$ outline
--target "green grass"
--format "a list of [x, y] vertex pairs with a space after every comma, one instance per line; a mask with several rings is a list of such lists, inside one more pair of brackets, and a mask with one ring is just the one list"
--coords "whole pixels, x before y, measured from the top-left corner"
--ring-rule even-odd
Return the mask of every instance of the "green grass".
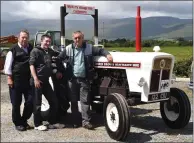
[[[161, 48], [161, 52], [165, 52], [171, 54], [175, 56], [175, 60], [178, 61], [190, 58], [193, 56], [193, 47], [191, 46], [186, 46], [184, 47], [159, 47]], [[135, 49], [135, 47], [126, 48], [120, 47], [121, 48], [116, 47], [114, 48], [105, 48], [109, 51], [116, 50], [116, 51], [127, 52], [136, 52]], [[153, 47], [151, 48], [142, 48], [142, 50], [140, 51], [145, 52], [153, 52]]]

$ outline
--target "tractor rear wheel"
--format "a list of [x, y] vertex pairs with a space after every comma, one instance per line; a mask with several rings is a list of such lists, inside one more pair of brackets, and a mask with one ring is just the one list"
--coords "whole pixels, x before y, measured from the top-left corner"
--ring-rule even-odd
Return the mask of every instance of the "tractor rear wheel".
[[160, 105], [160, 109], [161, 115], [164, 121], [167, 126], [173, 129], [177, 129], [184, 128], [188, 123], [190, 119], [191, 115], [191, 107], [190, 102], [188, 98], [188, 97], [185, 92], [177, 88], [171, 88], [170, 93], [170, 99], [166, 101], [161, 102]]
[[106, 97], [104, 104], [103, 113], [105, 125], [106, 130], [108, 134], [112, 139], [120, 141], [125, 139], [127, 136], [130, 130], [130, 123], [131, 125], [130, 118], [130, 111], [127, 103], [124, 97], [120, 94], [116, 93], [112, 93]]
[[45, 99], [43, 95], [41, 107], [41, 116], [43, 121], [47, 121], [49, 119], [50, 107], [47, 100], [46, 101], [46, 97]]

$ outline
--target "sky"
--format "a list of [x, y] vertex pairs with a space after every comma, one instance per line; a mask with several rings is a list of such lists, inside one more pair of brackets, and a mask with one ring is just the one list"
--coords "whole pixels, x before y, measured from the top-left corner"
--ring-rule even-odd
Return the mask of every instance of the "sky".
[[[60, 6], [63, 6], [64, 4], [68, 4], [88, 6], [94, 6], [98, 11], [99, 19], [117, 18], [121, 18], [136, 17], [136, 13], [137, 6], [141, 6], [141, 16], [142, 18], [154, 16], [166, 16], [177, 17], [182, 19], [186, 19], [188, 18], [192, 19], [192, 11], [193, 1], [1, 1], [1, 20], [7, 20], [11, 21], [14, 20], [31, 19], [35, 18], [42, 19], [60, 19]], [[70, 14], [66, 16], [66, 19], [77, 19], [81, 20], [88, 19], [92, 19], [92, 17], [85, 15]]]

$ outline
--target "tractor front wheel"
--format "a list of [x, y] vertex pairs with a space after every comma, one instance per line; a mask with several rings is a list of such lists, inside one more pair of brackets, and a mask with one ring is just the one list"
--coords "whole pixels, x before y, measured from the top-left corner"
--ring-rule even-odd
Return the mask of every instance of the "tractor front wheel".
[[129, 132], [130, 128], [130, 111], [127, 103], [125, 99], [122, 95], [117, 93], [114, 93], [107, 96], [104, 103], [103, 113], [105, 125], [106, 130], [108, 134], [112, 139], [117, 140], [124, 140], [127, 136]]

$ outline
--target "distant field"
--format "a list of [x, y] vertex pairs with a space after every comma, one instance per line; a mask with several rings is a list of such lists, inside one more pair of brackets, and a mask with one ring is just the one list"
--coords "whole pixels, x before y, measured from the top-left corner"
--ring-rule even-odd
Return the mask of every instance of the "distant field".
[[[175, 58], [177, 61], [189, 58], [193, 56], [193, 47], [191, 46], [186, 46], [184, 47], [159, 47], [161, 48], [161, 52], [164, 52], [169, 53], [175, 56]], [[110, 51], [114, 50], [124, 52], [135, 52], [135, 47], [125, 48], [121, 48], [123, 47], [118, 48], [114, 47], [116, 48], [105, 48]], [[151, 52], [153, 51], [152, 49], [154, 48], [142, 48], [142, 52]]]

